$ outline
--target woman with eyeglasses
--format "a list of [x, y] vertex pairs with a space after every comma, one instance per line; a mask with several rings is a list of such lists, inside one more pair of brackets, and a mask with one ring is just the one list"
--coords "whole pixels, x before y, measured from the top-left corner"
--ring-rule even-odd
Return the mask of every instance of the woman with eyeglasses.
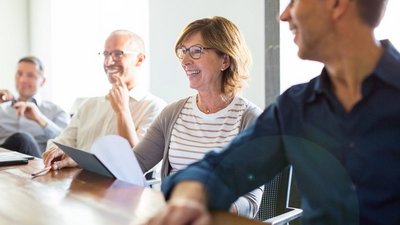
[[[251, 124], [261, 112], [258, 107], [239, 95], [240, 91], [243, 87], [248, 76], [251, 57], [242, 35], [234, 23], [222, 17], [214, 17], [196, 20], [185, 27], [176, 44], [175, 51], [188, 80], [191, 88], [196, 90], [197, 94], [187, 97], [167, 106], [154, 122], [141, 142], [135, 147], [134, 151], [143, 171], [148, 171], [162, 160], [161, 178], [168, 176], [203, 158], [205, 154], [213, 150], [220, 150], [225, 146], [240, 132]], [[231, 207], [231, 212], [252, 218], [256, 215], [260, 204], [264, 187], [260, 187], [236, 200]]]

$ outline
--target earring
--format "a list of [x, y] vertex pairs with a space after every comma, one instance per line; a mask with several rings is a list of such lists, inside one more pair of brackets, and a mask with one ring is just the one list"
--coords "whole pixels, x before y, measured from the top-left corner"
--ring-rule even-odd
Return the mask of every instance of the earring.
[[222, 68], [221, 67], [221, 71], [224, 71], [226, 69]]

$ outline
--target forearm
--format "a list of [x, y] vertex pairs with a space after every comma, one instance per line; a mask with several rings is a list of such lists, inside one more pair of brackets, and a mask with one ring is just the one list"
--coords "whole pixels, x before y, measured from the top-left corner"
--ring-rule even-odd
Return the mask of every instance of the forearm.
[[117, 113], [117, 129], [118, 133], [120, 136], [125, 138], [130, 143], [131, 147], [134, 147], [139, 141], [138, 136], [136, 132], [136, 128], [130, 113], [129, 111], [125, 112]]
[[[211, 151], [201, 160], [188, 166], [185, 170], [179, 171], [175, 174], [166, 178], [163, 182], [162, 187], [163, 192], [168, 196], [175, 185], [186, 180], [196, 180], [202, 183], [207, 191], [207, 195], [213, 200], [209, 202], [209, 208], [213, 210], [228, 210], [237, 198], [262, 185], [271, 178], [286, 165], [283, 153], [280, 149], [280, 136], [266, 137], [260, 130], [253, 126], [238, 135], [224, 151], [217, 152]], [[259, 163], [248, 163], [245, 159], [250, 157]], [[269, 146], [267, 151], [265, 146]], [[270, 163], [260, 163], [262, 162], [272, 162]]]
[[206, 207], [207, 205], [207, 201], [206, 192], [204, 187], [200, 182], [194, 181], [185, 181], [176, 185], [172, 191], [169, 201], [174, 202], [186, 201], [193, 202], [193, 204], [197, 204], [200, 206]]
[[45, 128], [48, 124], [48, 119], [43, 116], [39, 116], [35, 121], [37, 122], [40, 127]]

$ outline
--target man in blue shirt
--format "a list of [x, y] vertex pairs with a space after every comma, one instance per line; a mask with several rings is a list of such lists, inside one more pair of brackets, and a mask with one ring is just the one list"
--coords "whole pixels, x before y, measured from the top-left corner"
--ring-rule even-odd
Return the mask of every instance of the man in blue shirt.
[[209, 224], [211, 219], [208, 210], [227, 210], [231, 202], [239, 196], [272, 179], [278, 172], [289, 164], [293, 165], [298, 187], [303, 198], [302, 205], [303, 210], [302, 220], [303, 224], [341, 224], [345, 225], [368, 224], [400, 224], [400, 106], [397, 102], [400, 97], [400, 53], [387, 41], [376, 42], [373, 33], [374, 29], [379, 23], [386, 6], [386, 0], [369, 1], [365, 0], [293, 0], [280, 15], [281, 20], [287, 22], [295, 37], [294, 41], [298, 47], [299, 58], [322, 62], [325, 66], [320, 75], [308, 83], [291, 87], [263, 112], [254, 126], [244, 131], [221, 153], [210, 153], [204, 159], [169, 178], [163, 184], [162, 189], [169, 201], [167, 206], [147, 224]]
[[43, 66], [41, 62], [37, 57], [28, 56], [19, 60], [15, 76], [16, 88], [19, 95], [15, 97], [9, 90], [0, 90], [0, 147], [20, 152], [34, 156], [40, 157], [46, 146], [47, 140], [56, 136], [66, 127], [69, 122], [69, 115], [61, 108], [50, 101], [42, 100], [38, 93], [39, 89], [44, 85], [45, 81]]

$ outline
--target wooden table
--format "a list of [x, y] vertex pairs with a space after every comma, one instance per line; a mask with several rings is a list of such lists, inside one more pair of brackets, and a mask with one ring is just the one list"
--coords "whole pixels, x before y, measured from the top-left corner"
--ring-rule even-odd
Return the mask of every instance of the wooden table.
[[98, 225], [139, 224], [154, 214], [165, 205], [164, 199], [161, 193], [152, 189], [139, 187], [125, 182], [105, 177], [77, 168], [63, 169], [59, 171], [53, 171], [45, 175], [34, 178], [30, 174], [44, 167], [41, 159], [33, 159], [26, 165], [0, 167], [0, 224], [37, 225], [48, 225], [79, 224]]

